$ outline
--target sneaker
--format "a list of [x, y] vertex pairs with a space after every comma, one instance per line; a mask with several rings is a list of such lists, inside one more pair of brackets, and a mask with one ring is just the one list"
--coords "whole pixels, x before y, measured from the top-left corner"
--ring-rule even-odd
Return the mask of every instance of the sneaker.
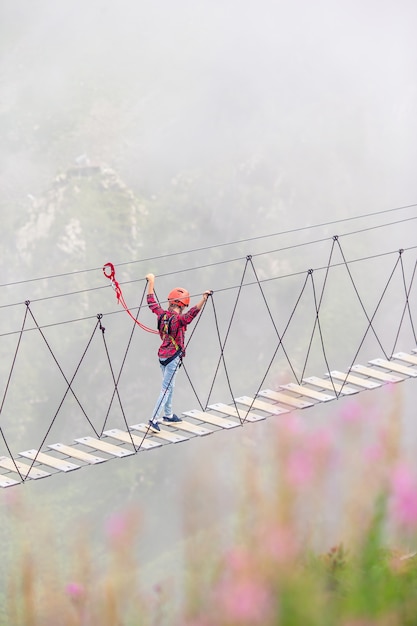
[[149, 425], [150, 429], [154, 432], [160, 432], [160, 428], [158, 423], [154, 421], [150, 420], [149, 421]]
[[167, 423], [175, 423], [182, 422], [182, 419], [178, 417], [178, 416], [174, 414], [172, 417], [163, 417], [163, 421]]

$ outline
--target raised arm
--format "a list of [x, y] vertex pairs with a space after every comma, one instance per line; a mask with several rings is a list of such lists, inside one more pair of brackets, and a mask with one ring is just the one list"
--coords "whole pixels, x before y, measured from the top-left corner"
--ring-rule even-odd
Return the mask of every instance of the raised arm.
[[201, 300], [195, 305], [198, 310], [202, 310], [201, 309], [208, 298], [213, 293], [212, 290], [206, 290], [203, 294]]
[[147, 293], [149, 294], [153, 294], [154, 292], [154, 286], [155, 278], [154, 274], [150, 273], [146, 275], [146, 278], [148, 282], [148, 286]]

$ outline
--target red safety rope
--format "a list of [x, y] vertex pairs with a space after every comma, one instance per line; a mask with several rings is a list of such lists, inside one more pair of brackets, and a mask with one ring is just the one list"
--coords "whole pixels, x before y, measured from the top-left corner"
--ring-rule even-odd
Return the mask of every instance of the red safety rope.
[[[129, 315], [134, 321], [137, 324], [144, 330], [151, 333], [155, 334], [159, 334], [159, 331], [151, 328], [143, 324], [136, 318], [132, 315], [125, 302], [121, 288], [115, 276], [115, 269], [113, 264], [109, 262], [103, 266], [103, 272], [106, 277], [110, 280], [114, 289], [116, 293], [118, 303], [121, 303], [123, 307]], [[107, 268], [110, 268], [108, 273]]]

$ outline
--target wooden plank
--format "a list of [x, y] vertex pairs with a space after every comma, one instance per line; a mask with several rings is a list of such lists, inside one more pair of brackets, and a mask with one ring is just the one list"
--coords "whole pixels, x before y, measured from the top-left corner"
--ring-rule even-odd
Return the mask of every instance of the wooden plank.
[[324, 374], [327, 376], [331, 376], [332, 378], [341, 380], [355, 385], [361, 387], [365, 389], [374, 389], [380, 387], [381, 383], [367, 379], [362, 378], [351, 374], [346, 374], [343, 372], [333, 370], [329, 373]]
[[267, 389], [259, 392], [258, 394], [271, 399], [286, 404], [295, 408], [301, 409], [313, 406], [313, 403], [297, 399], [283, 393]]
[[235, 427], [240, 426], [240, 422], [233, 422], [222, 417], [216, 416], [209, 413], [196, 410], [192, 410], [183, 413], [183, 414], [208, 423], [226, 429], [234, 428]]
[[362, 374], [366, 375], [372, 378], [376, 378], [377, 380], [381, 380], [385, 382], [390, 382], [394, 383], [401, 382], [404, 378], [382, 372], [373, 368], [368, 367], [357, 364], [352, 366], [352, 371], [358, 372]]
[[148, 434], [148, 433], [155, 437], [168, 441], [172, 443], [177, 443], [187, 441], [190, 439], [176, 433], [172, 433], [162, 430], [157, 433], [149, 430], [148, 424], [140, 423], [131, 426], [132, 429]]
[[0, 467], [7, 469], [12, 472], [20, 473], [23, 478], [38, 479], [50, 476], [50, 473], [43, 470], [41, 470], [34, 466], [30, 470], [30, 466], [20, 461], [16, 460], [14, 461], [10, 458], [1, 455], [0, 460]]
[[92, 454], [77, 448], [72, 447], [61, 443], [57, 443], [55, 444], [49, 444], [48, 447], [61, 453], [66, 455], [86, 462], [86, 463], [93, 464], [100, 463], [106, 461], [107, 459]]
[[21, 484], [21, 482], [3, 475], [0, 475], [0, 487], [5, 488], [19, 484]]
[[[150, 441], [131, 433], [117, 429], [112, 429], [103, 432], [107, 436], [126, 443], [130, 443], [134, 442], [135, 446], [139, 446], [143, 449], [149, 449], [162, 446], [162, 444], [154, 441]], [[149, 435], [154, 434], [149, 428]]]
[[390, 371], [394, 371], [398, 373], [403, 374], [410, 377], [417, 377], [417, 370], [397, 363], [379, 358], [369, 361], [369, 363], [373, 364]]
[[260, 421], [266, 419], [266, 416], [261, 416], [254, 413], [250, 411], [242, 410], [237, 410], [236, 407], [232, 406], [222, 403], [217, 403], [209, 405], [208, 409], [209, 408], [224, 414], [235, 417], [240, 420], [251, 422], [255, 422]]
[[119, 458], [135, 454], [135, 451], [117, 446], [106, 441], [105, 441], [88, 436], [75, 439], [75, 441], [83, 444], [87, 447], [89, 447], [95, 450], [99, 450], [108, 454]]
[[324, 402], [330, 401], [335, 399], [335, 395], [332, 396], [327, 394], [310, 389], [304, 386], [293, 383], [288, 383], [290, 384], [280, 385], [281, 388], [290, 390], [301, 395], [315, 399], [319, 401]]
[[205, 436], [213, 433], [214, 431], [204, 427], [199, 424], [197, 425], [193, 423], [189, 422], [185, 420], [180, 421], [182, 422], [176, 423], [175, 428], [192, 434], [198, 436]]
[[399, 352], [395, 354], [394, 353], [393, 357], [411, 364], [417, 365], [417, 356], [402, 352]]
[[42, 452], [38, 452], [35, 448], [27, 451], [20, 452], [20, 455], [26, 458], [33, 460], [36, 458], [36, 461], [44, 465], [49, 466], [64, 472], [72, 471], [80, 468], [80, 466], [69, 462], [65, 460], [59, 459]]
[[302, 381], [317, 387], [326, 389], [334, 391], [343, 395], [351, 395], [355, 394], [360, 391], [346, 385], [342, 385], [336, 382], [327, 379], [323, 379], [319, 377], [312, 376], [304, 379]]
[[242, 396], [234, 400], [239, 403], [248, 406], [252, 407], [270, 414], [277, 415], [288, 413], [289, 409], [257, 399], [252, 398], [247, 396]]

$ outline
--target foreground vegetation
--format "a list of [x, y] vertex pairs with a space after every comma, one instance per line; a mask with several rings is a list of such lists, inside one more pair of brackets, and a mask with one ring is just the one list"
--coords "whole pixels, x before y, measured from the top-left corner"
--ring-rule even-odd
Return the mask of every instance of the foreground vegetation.
[[[186, 539], [159, 563], [159, 583], [150, 587], [143, 585], [143, 566], [136, 550], [137, 537], [142, 531], [145, 512], [141, 507], [131, 506], [106, 519], [101, 529], [80, 525], [74, 532], [71, 549], [63, 549], [61, 540], [46, 523], [43, 536], [29, 532], [32, 512], [27, 509], [22, 493], [12, 488], [1, 494], [14, 528], [10, 543], [13, 558], [4, 595], [1, 624], [56, 626], [123, 625], [233, 626], [237, 625], [388, 626], [415, 624], [417, 609], [417, 558], [414, 553], [417, 530], [417, 483], [414, 469], [401, 450], [401, 409], [392, 390], [393, 410], [382, 416], [350, 400], [326, 427], [309, 427], [305, 417], [292, 416], [267, 423], [269, 447], [258, 446], [257, 433], [261, 426], [248, 424], [248, 439], [242, 450], [240, 476], [232, 520], [217, 511], [218, 523], [203, 523], [213, 519], [210, 491], [205, 491], [204, 474], [210, 466], [203, 463], [184, 487], [183, 535]], [[91, 534], [102, 534], [100, 559], [91, 549]], [[167, 563], [174, 558], [174, 578], [169, 577]]]

